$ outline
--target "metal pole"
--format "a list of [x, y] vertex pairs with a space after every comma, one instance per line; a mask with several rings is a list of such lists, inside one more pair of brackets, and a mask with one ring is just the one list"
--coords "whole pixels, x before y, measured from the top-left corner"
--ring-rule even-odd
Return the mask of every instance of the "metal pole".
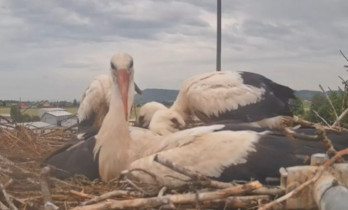
[[217, 0], [217, 44], [216, 61], [216, 69], [217, 71], [221, 71], [221, 0]]

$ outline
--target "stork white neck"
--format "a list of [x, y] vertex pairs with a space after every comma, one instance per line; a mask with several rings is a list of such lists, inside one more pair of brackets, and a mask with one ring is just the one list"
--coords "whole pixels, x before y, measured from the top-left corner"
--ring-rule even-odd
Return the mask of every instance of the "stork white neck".
[[113, 80], [109, 107], [109, 111], [105, 117], [100, 129], [96, 138], [96, 143], [94, 149], [94, 155], [99, 157], [99, 174], [103, 181], [107, 181], [118, 176], [122, 170], [126, 169], [132, 159], [132, 155], [130, 155], [132, 140], [129, 133], [128, 118], [133, 101], [134, 89], [132, 58], [126, 54], [120, 54], [112, 58], [111, 65], [111, 73]]

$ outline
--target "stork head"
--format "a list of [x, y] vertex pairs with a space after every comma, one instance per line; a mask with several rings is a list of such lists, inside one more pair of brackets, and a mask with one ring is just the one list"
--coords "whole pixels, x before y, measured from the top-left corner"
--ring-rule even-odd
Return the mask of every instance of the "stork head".
[[132, 98], [133, 94], [133, 77], [134, 73], [133, 64], [133, 59], [129, 54], [125, 53], [121, 53], [113, 56], [111, 59], [110, 69], [114, 84], [118, 87], [122, 99], [124, 110], [126, 120], [128, 120], [128, 115], [129, 109], [128, 105], [129, 101], [128, 100]]
[[185, 128], [185, 122], [182, 116], [177, 112], [170, 109], [166, 109], [168, 110], [159, 110], [155, 112], [151, 120], [149, 127], [149, 129], [159, 134], [160, 135], [165, 135], [176, 132]]
[[135, 125], [139, 127], [148, 128], [151, 120], [154, 114], [159, 110], [167, 110], [168, 108], [162, 104], [154, 101], [144, 104], [140, 109], [139, 112], [139, 116], [137, 120]]

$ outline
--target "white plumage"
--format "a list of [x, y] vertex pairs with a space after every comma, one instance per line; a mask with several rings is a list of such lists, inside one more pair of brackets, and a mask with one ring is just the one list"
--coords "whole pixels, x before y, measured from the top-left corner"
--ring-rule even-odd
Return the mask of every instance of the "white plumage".
[[178, 131], [184, 129], [186, 124], [184, 120], [181, 115], [176, 112], [169, 109], [165, 109], [163, 110], [159, 110], [155, 112], [151, 120], [149, 127], [149, 129], [155, 132], [160, 135], [167, 135]]
[[[112, 79], [112, 75], [109, 74], [105, 75], [100, 75], [93, 79], [88, 87], [83, 94], [80, 101], [80, 105], [77, 112], [77, 116], [80, 124], [79, 129], [83, 131], [92, 127], [99, 129], [104, 118], [109, 109], [110, 100], [111, 94], [111, 88], [113, 83]], [[132, 90], [136, 90], [139, 94], [141, 92], [134, 82]]]
[[151, 120], [155, 112], [159, 111], [160, 110], [168, 110], [168, 108], [162, 104], [154, 101], [146, 103], [142, 106], [141, 107], [139, 111], [139, 115], [137, 119], [136, 126], [139, 126], [144, 128], [148, 128]]
[[168, 129], [171, 125], [170, 118], [164, 116], [173, 115], [174, 111], [187, 122], [192, 122], [194, 118], [198, 118], [205, 123], [228, 121], [232, 123], [246, 124], [260, 127], [273, 128], [279, 127], [290, 119], [292, 115], [290, 110], [289, 101], [294, 97], [293, 92], [290, 88], [278, 84], [258, 74], [247, 72], [234, 72], [226, 71], [222, 72], [211, 72], [197, 75], [185, 80], [174, 103], [168, 111], [162, 111], [156, 117], [163, 120], [152, 123], [152, 127], [166, 127]]
[[[252, 178], [256, 178], [263, 182], [267, 176], [277, 176], [279, 168], [303, 164], [303, 159], [297, 159], [295, 151], [308, 156], [309, 149], [302, 151], [300, 141], [293, 141], [278, 135], [271, 136], [264, 132], [222, 130], [227, 129], [225, 125], [215, 125], [198, 127], [181, 131], [165, 136], [160, 136], [140, 128], [129, 129], [128, 116], [133, 98], [133, 77], [132, 58], [126, 54], [120, 54], [112, 58], [111, 74], [113, 83], [111, 88], [110, 107], [97, 136], [67, 149], [61, 149], [43, 162], [59, 168], [58, 172], [68, 172], [70, 176], [76, 173], [81, 173], [91, 178], [95, 178], [98, 174], [103, 181], [108, 181], [119, 176], [122, 170], [137, 168], [142, 168], [156, 175], [161, 184], [174, 187], [183, 184], [180, 180], [168, 178], [168, 175], [185, 178], [154, 161], [154, 155], [158, 154], [170, 160], [179, 165], [213, 178], [224, 181], [230, 181], [234, 179], [250, 180]], [[134, 175], [144, 182], [151, 181], [139, 173]], [[68, 177], [64, 173], [61, 177]]]
[[89, 118], [94, 118], [92, 121], [94, 127], [100, 128], [102, 122], [105, 116], [108, 111], [109, 107], [111, 93], [112, 79], [111, 75], [99, 75], [93, 80], [83, 94], [80, 101], [80, 105], [77, 112], [77, 116], [81, 124], [84, 121], [88, 121]]

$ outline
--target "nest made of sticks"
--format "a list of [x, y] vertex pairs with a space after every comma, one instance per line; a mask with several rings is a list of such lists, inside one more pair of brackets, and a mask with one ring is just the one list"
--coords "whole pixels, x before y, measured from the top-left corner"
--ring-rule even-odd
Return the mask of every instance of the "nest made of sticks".
[[[158, 157], [160, 163], [190, 178], [185, 187], [178, 189], [168, 189], [162, 186], [147, 186], [146, 183], [137, 182], [128, 178], [126, 173], [119, 178], [109, 183], [105, 183], [97, 180], [91, 181], [82, 176], [76, 176], [69, 180], [59, 180], [49, 176], [49, 168], [41, 168], [40, 163], [50, 153], [68, 142], [75, 134], [62, 129], [57, 129], [45, 134], [37, 134], [24, 127], [17, 127], [13, 130], [0, 129], [0, 209], [54, 209], [58, 208], [63, 209], [108, 209], [131, 208], [163, 208], [167, 209], [184, 208], [256, 208], [265, 203], [271, 202], [275, 198], [284, 194], [284, 190], [279, 187], [264, 187], [257, 181], [246, 183], [221, 183], [180, 168], [166, 165], [165, 161]], [[320, 138], [327, 140], [325, 133], [310, 138]], [[297, 136], [285, 129], [288, 135]], [[336, 160], [340, 158], [335, 156]]]

